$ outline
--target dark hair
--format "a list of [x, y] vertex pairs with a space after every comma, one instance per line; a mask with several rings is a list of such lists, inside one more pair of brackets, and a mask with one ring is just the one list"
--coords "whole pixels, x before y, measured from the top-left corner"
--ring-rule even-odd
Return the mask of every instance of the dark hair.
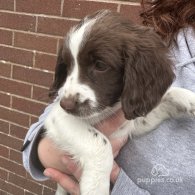
[[141, 2], [142, 8], [142, 12], [140, 15], [143, 19], [143, 24], [149, 26], [154, 27], [155, 31], [170, 45], [172, 42], [176, 42], [176, 37], [180, 29], [189, 26], [189, 25], [195, 28], [195, 1], [193, 0], [153, 0], [155, 1], [149, 0], [142, 0]]

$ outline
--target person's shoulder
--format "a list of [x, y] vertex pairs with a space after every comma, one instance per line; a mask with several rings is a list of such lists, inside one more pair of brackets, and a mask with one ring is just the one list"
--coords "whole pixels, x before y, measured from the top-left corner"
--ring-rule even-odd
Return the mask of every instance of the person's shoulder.
[[195, 56], [195, 28], [194, 28], [190, 26], [189, 27], [183, 28], [179, 31], [175, 40], [175, 42], [173, 42], [169, 48], [170, 50], [170, 56], [176, 66], [176, 64], [182, 65], [180, 64], [184, 64], [187, 62], [193, 57]]

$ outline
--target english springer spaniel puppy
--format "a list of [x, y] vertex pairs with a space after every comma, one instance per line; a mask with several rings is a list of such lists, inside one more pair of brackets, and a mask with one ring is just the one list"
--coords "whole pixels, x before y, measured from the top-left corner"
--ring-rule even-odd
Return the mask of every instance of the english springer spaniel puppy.
[[[136, 25], [132, 23], [118, 14], [107, 10], [102, 10], [92, 15], [85, 17], [79, 24], [72, 28], [65, 38], [63, 46], [59, 52], [55, 73], [55, 77], [50, 95], [56, 97], [54, 105], [45, 122], [46, 136], [52, 139], [58, 147], [72, 155], [75, 160], [79, 162], [82, 168], [82, 175], [80, 181], [80, 189], [81, 195], [109, 195], [110, 174], [113, 164], [113, 157], [111, 145], [107, 137], [92, 126], [103, 119], [111, 115], [118, 109], [122, 109], [127, 120], [112, 136], [118, 137], [125, 135], [136, 135], [145, 133], [154, 129], [164, 120], [173, 117], [178, 117], [182, 115], [195, 116], [195, 94], [185, 89], [177, 88], [169, 88], [174, 78], [173, 68], [168, 56], [168, 52], [167, 48], [158, 35], [154, 33], [152, 29]], [[66, 193], [59, 185], [56, 195], [65, 195]]]

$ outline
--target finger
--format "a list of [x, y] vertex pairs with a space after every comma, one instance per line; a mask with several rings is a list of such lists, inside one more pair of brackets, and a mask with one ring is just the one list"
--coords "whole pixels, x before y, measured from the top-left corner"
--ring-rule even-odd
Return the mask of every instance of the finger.
[[62, 188], [63, 188], [67, 191], [72, 194], [79, 194], [79, 184], [75, 181], [68, 175], [58, 171], [55, 169], [51, 168], [47, 168], [46, 170], [45, 168], [44, 175], [45, 175], [55, 181], [59, 184], [60, 184]]
[[111, 177], [110, 178], [112, 183], [114, 184], [116, 181], [120, 172], [120, 168], [114, 160], [113, 168], [111, 173]]

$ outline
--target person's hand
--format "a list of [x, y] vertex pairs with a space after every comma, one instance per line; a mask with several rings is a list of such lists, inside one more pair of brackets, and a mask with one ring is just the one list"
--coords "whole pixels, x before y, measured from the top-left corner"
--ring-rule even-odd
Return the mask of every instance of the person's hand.
[[[64, 189], [72, 195], [79, 195], [80, 193], [79, 189], [79, 185], [78, 181], [80, 180], [81, 172], [80, 166], [77, 165], [74, 160], [73, 160], [67, 156], [64, 156], [62, 159], [63, 162], [65, 167], [66, 167], [66, 172], [68, 173], [64, 173], [56, 169], [52, 168], [46, 168], [44, 172], [44, 175], [55, 181]], [[67, 174], [70, 173], [71, 175]]]
[[[79, 189], [79, 185], [78, 181], [80, 180], [81, 172], [81, 170], [79, 166], [74, 161], [69, 158], [64, 157], [65, 162], [65, 166], [67, 166], [67, 171], [71, 173], [73, 175], [71, 176], [58, 170], [53, 168], [49, 168], [45, 169], [44, 174], [50, 178], [51, 179], [55, 181], [59, 184], [60, 184], [63, 189], [64, 189], [72, 195], [79, 195], [80, 193]], [[111, 182], [114, 184], [116, 181], [120, 171], [120, 169], [116, 162], [114, 160], [113, 170], [112, 168], [111, 177]]]

